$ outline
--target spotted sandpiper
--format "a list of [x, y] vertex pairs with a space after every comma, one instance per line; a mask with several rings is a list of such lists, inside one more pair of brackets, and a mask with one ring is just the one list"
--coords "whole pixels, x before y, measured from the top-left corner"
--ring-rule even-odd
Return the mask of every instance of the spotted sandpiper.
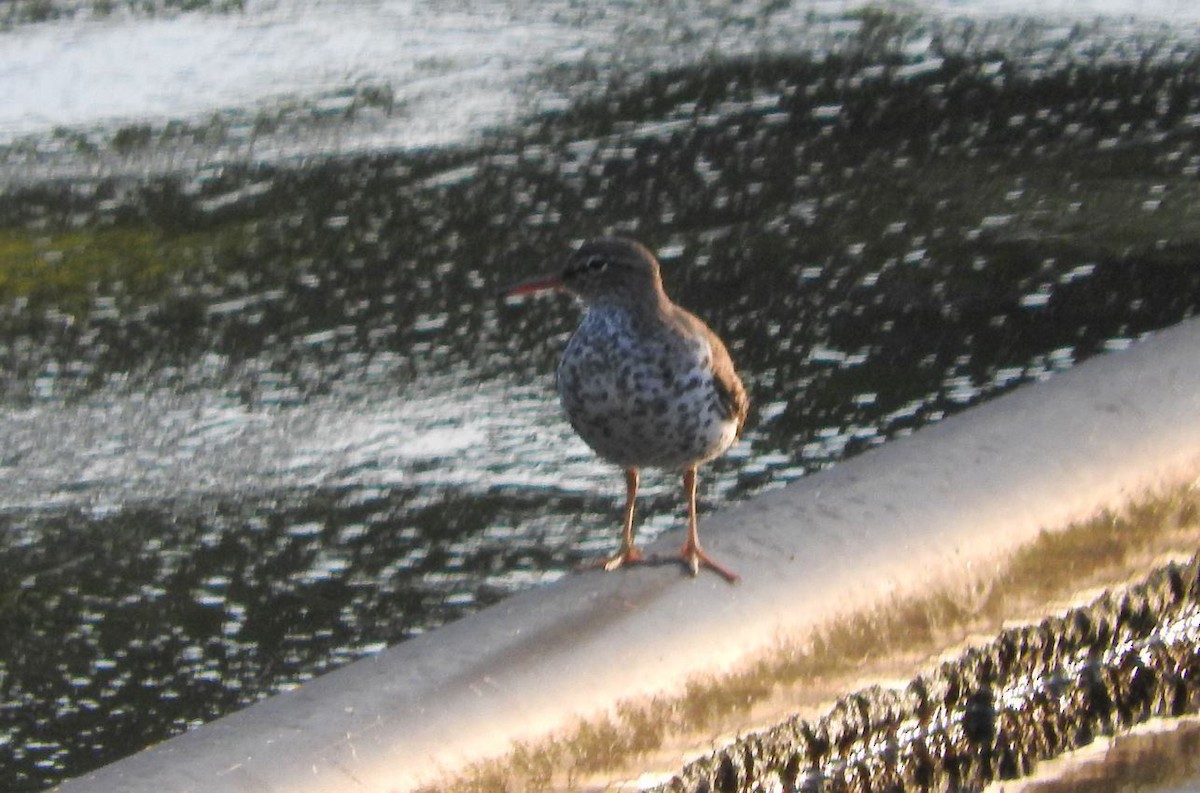
[[658, 261], [648, 249], [627, 238], [600, 238], [584, 243], [569, 259], [561, 274], [519, 284], [505, 291], [509, 296], [564, 289], [581, 299], [587, 311], [565, 349], [557, 371], [557, 387], [566, 416], [576, 432], [602, 458], [625, 469], [626, 499], [621, 549], [603, 565], [608, 571], [645, 560], [634, 540], [633, 520], [640, 468], [650, 467], [681, 471], [688, 508], [688, 536], [679, 554], [694, 576], [703, 565], [733, 583], [738, 575], [713, 560], [701, 547], [697, 535], [696, 479], [698, 466], [722, 454], [738, 438], [747, 416], [748, 398], [724, 343], [698, 318], [672, 302], [664, 290]]

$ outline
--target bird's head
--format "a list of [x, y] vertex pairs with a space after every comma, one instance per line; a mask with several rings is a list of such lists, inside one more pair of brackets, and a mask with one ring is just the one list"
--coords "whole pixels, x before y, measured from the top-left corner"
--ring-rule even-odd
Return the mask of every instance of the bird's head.
[[566, 290], [576, 295], [589, 305], [605, 304], [632, 304], [658, 300], [663, 291], [659, 265], [652, 253], [638, 242], [626, 238], [606, 237], [591, 240], [580, 246], [569, 258], [560, 274], [519, 284], [505, 291], [506, 295], [524, 295], [553, 289]]

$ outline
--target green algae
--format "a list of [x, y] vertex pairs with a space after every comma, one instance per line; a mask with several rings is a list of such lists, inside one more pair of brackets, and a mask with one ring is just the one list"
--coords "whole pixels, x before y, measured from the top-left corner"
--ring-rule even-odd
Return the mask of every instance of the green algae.
[[244, 227], [236, 226], [205, 232], [172, 233], [150, 225], [117, 226], [36, 232], [21, 228], [0, 228], [0, 304], [21, 301], [37, 307], [53, 307], [56, 311], [77, 317], [88, 314], [99, 295], [124, 294], [146, 302], [160, 299], [174, 287], [172, 277], [192, 269], [220, 265], [244, 245], [247, 237]]

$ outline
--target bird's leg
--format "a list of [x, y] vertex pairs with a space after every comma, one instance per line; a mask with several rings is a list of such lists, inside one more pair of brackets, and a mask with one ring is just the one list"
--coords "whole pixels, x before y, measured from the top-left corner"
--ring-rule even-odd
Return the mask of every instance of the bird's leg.
[[736, 582], [738, 578], [737, 574], [714, 561], [701, 547], [698, 538], [696, 496], [696, 485], [697, 467], [693, 465], [684, 470], [683, 481], [688, 507], [688, 535], [680, 553], [682, 559], [689, 568], [693, 576], [697, 576], [701, 566], [712, 569], [730, 583]]
[[639, 470], [631, 467], [625, 470], [627, 491], [621, 549], [617, 554], [606, 561], [604, 569], [610, 571], [627, 564], [632, 564], [642, 561], [644, 557], [641, 551], [635, 546], [633, 524], [636, 497], [639, 483]]

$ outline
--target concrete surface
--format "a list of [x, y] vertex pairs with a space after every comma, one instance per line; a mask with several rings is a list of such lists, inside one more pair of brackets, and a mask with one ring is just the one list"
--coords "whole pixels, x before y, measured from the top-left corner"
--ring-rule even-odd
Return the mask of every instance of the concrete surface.
[[[210, 791], [403, 791], [508, 748], [513, 740], [534, 737], [635, 694], [677, 691], [691, 675], [720, 670], [785, 636], [801, 634], [837, 614], [955, 579], [1034, 538], [1040, 529], [1057, 527], [1160, 485], [1177, 483], [1200, 472], [1200, 321], [1188, 321], [1121, 352], [1105, 355], [782, 488], [712, 514], [702, 521], [701, 534], [711, 552], [743, 575], [735, 587], [710, 574], [693, 580], [671, 566], [579, 574], [511, 599], [61, 786], [63, 793]], [[672, 552], [682, 535], [673, 531], [658, 547]]]

